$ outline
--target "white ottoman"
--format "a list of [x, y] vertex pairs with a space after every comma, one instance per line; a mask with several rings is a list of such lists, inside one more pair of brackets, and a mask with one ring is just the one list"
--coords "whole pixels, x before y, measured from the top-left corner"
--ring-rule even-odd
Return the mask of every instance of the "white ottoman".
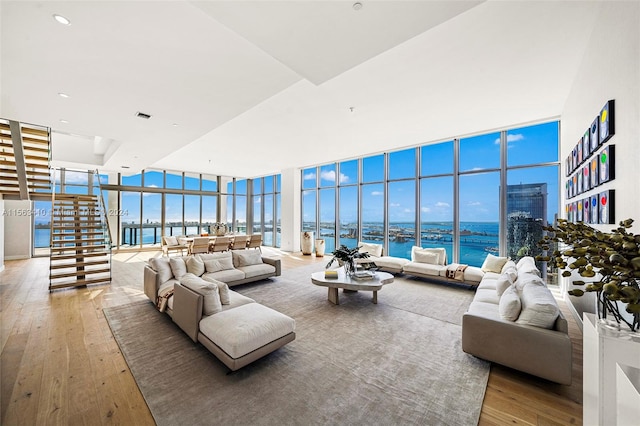
[[211, 351], [232, 370], [236, 370], [284, 345], [295, 339], [295, 320], [279, 312], [258, 303], [250, 303], [203, 318], [200, 322], [198, 340]]

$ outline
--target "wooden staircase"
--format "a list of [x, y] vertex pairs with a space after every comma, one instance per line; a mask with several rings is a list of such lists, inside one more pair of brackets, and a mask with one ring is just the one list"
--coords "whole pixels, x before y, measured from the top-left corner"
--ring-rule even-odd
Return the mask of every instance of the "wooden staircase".
[[62, 288], [84, 286], [94, 284], [106, 284], [111, 282], [111, 249], [100, 201], [96, 195], [79, 195], [54, 193], [53, 197], [51, 221], [50, 270], [50, 290]]
[[51, 186], [49, 167], [50, 161], [50, 138], [49, 129], [8, 120], [0, 119], [0, 192], [5, 198], [28, 199], [43, 193], [50, 194]]

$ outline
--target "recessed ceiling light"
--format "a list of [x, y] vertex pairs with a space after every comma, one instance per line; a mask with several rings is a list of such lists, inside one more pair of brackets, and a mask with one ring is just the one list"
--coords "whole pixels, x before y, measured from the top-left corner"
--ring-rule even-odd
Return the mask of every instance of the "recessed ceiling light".
[[69, 98], [69, 95], [65, 94], [66, 93], [59, 92], [58, 95], [63, 98]]
[[122, 165], [121, 168], [125, 169], [129, 169], [130, 167], [131, 166]]
[[66, 25], [70, 25], [70, 20], [63, 16], [62, 15], [54, 14], [53, 16], [55, 20], [61, 24]]
[[180, 126], [176, 123], [173, 123], [172, 125], [173, 127], [177, 127]]
[[357, 3], [354, 3], [352, 7], [353, 7], [353, 9], [357, 11], [361, 9], [362, 9], [363, 5], [363, 4], [359, 2], [355, 2]]
[[67, 124], [69, 123], [69, 121], [62, 119], [58, 120], [62, 123]]

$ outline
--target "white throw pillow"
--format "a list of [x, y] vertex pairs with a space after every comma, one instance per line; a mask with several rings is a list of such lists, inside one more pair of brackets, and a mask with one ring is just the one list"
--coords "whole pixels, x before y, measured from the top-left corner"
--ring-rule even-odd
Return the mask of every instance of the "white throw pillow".
[[359, 252], [363, 253], [367, 253], [371, 256], [377, 257], [381, 257], [382, 256], [383, 246], [380, 244], [368, 243], [362, 242], [358, 242], [358, 247], [360, 247]]
[[178, 245], [178, 242], [177, 237], [173, 236], [166, 236], [165, 239], [166, 244], [169, 245]]
[[500, 257], [492, 255], [493, 254], [488, 254], [483, 263], [481, 269], [485, 272], [492, 272], [500, 274], [504, 265], [508, 261], [508, 257]]
[[163, 283], [174, 277], [174, 275], [170, 267], [169, 259], [165, 257], [159, 258], [151, 258], [149, 261], [150, 267], [157, 272], [159, 279], [160, 283]]
[[203, 276], [202, 278], [206, 281], [216, 284], [217, 288], [218, 288], [218, 292], [222, 305], [226, 305], [230, 304], [229, 288], [227, 284], [221, 281], [215, 279], [209, 276]]
[[218, 286], [214, 283], [205, 280], [193, 274], [187, 273], [180, 280], [180, 284], [203, 296], [204, 300], [203, 307], [203, 315], [212, 315], [222, 311], [222, 305], [218, 290]]
[[445, 265], [447, 257], [446, 256], [446, 250], [443, 248], [424, 248], [413, 245], [411, 253], [411, 260], [417, 263], [416, 256], [417, 253], [432, 253], [437, 255], [438, 259], [436, 264], [441, 265]]
[[256, 250], [232, 250], [233, 262], [234, 266], [238, 267], [256, 265], [263, 263], [260, 251]]
[[509, 276], [512, 282], [516, 281], [518, 277], [518, 273], [516, 268], [514, 267], [516, 266], [510, 266], [512, 267], [504, 268], [502, 270], [502, 274], [505, 275]]
[[174, 257], [170, 259], [170, 266], [174, 277], [179, 280], [187, 273], [187, 270], [185, 262], [181, 257]]
[[512, 268], [517, 270], [517, 268], [516, 264], [513, 260], [509, 259], [504, 265], [501, 271], [501, 273], [503, 273], [508, 269]]
[[435, 253], [422, 251], [416, 251], [415, 256], [415, 262], [420, 263], [437, 265], [439, 261], [439, 255]]
[[197, 276], [201, 276], [205, 271], [205, 266], [202, 260], [195, 256], [191, 256], [186, 262], [187, 272], [193, 274]]
[[500, 299], [499, 304], [499, 312], [502, 319], [513, 322], [517, 320], [521, 312], [521, 301], [515, 286], [510, 286], [505, 290]]
[[212, 273], [214, 272], [218, 272], [222, 270], [223, 270], [221, 263], [217, 260], [213, 259], [208, 259], [203, 262], [205, 267], [206, 272]]
[[516, 322], [520, 324], [530, 325], [547, 329], [552, 329], [559, 314], [559, 308], [552, 294], [546, 286], [533, 283], [525, 285], [521, 293], [522, 310]]
[[509, 275], [507, 274], [502, 274], [497, 278], [496, 283], [496, 288], [497, 296], [500, 297], [504, 294], [503, 293], [513, 285], [513, 281]]

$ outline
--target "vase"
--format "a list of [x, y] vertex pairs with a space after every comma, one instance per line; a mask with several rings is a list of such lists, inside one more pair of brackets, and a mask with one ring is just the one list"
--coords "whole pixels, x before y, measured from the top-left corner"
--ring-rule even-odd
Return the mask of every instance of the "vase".
[[640, 326], [640, 316], [637, 314], [631, 314], [626, 311], [626, 304], [616, 300], [608, 300], [604, 292], [597, 292], [596, 299], [596, 310], [599, 323], [604, 326], [610, 329], [616, 329], [619, 331], [622, 329], [628, 329], [631, 333], [636, 333]]
[[345, 273], [348, 277], [352, 277], [355, 273], [356, 269], [356, 265], [354, 260], [349, 260], [351, 261], [345, 261], [343, 265], [345, 272]]
[[315, 242], [315, 251], [316, 257], [323, 257], [325, 253], [325, 240], [323, 239], [316, 239]]
[[311, 254], [313, 250], [314, 236], [314, 232], [312, 231], [306, 231], [301, 233], [301, 251], [303, 255], [311, 255]]
[[227, 232], [227, 228], [225, 223], [216, 223], [212, 225], [211, 224], [212, 232], [217, 236], [224, 236]]

